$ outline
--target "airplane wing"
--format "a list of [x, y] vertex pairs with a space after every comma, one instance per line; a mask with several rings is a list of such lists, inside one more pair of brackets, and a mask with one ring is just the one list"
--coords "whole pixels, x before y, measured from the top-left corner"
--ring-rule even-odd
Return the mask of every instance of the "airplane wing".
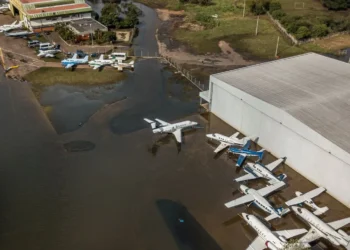
[[261, 189], [257, 190], [258, 192], [261, 196], [265, 196], [280, 188], [285, 185], [285, 183], [281, 181], [279, 182], [278, 182], [272, 185], [267, 186]]
[[343, 219], [328, 223], [328, 225], [332, 227], [335, 231], [336, 230], [340, 228], [343, 227], [348, 224], [350, 223], [350, 217], [348, 218]]
[[50, 54], [46, 54], [45, 57], [49, 57], [53, 58], [54, 56], [55, 55], [48, 53]]
[[234, 138], [237, 138], [239, 134], [239, 132], [237, 132], [235, 133], [228, 138], [232, 138], [230, 139]]
[[166, 122], [159, 119], [154, 119], [161, 124], [163, 126], [171, 125], [171, 124]]
[[225, 203], [225, 206], [228, 208], [234, 207], [247, 203], [252, 202], [254, 200], [254, 196], [249, 194], [245, 195], [232, 201]]
[[246, 250], [262, 250], [266, 248], [265, 242], [259, 237], [256, 237], [252, 243], [251, 241], [251, 243]]
[[304, 228], [300, 229], [285, 230], [279, 231], [274, 231], [272, 232], [276, 235], [285, 237], [286, 239], [293, 238], [293, 237], [309, 232], [305, 229]]
[[182, 136], [181, 129], [179, 129], [173, 132], [173, 133], [178, 143], [182, 143]]
[[268, 170], [272, 172], [273, 170], [283, 162], [285, 161], [285, 158], [282, 158], [278, 159], [275, 161], [269, 164], [265, 165], [265, 166]]
[[76, 64], [71, 63], [69, 64], [67, 64], [65, 68], [68, 69], [74, 66]]
[[325, 188], [321, 187], [319, 187], [300, 196], [294, 198], [290, 200], [285, 203], [288, 206], [290, 206], [302, 203], [309, 199], [311, 199], [317, 196], [326, 190]]
[[219, 146], [214, 150], [214, 153], [217, 153], [221, 151], [225, 148], [229, 146], [229, 144], [222, 142], [221, 142]]
[[303, 237], [298, 240], [299, 242], [304, 243], [309, 243], [314, 241], [322, 237], [317, 231], [316, 229], [312, 228], [307, 232], [307, 234], [303, 236]]
[[237, 160], [236, 165], [237, 167], [241, 167], [243, 163], [246, 158], [246, 154], [240, 154]]
[[254, 175], [250, 173], [247, 174], [241, 177], [235, 179], [236, 183], [237, 182], [245, 181], [254, 179], [258, 178]]
[[93, 68], [93, 70], [95, 70], [101, 67], [101, 65], [95, 65]]

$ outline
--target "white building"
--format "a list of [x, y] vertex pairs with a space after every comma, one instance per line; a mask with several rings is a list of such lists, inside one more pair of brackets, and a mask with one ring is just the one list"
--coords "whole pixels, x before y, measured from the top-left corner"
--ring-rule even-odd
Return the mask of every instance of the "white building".
[[350, 64], [312, 53], [260, 64], [217, 74], [211, 76], [209, 91], [201, 92], [200, 97], [209, 102], [209, 109], [214, 114], [236, 129], [247, 135], [254, 135], [259, 136], [259, 144], [277, 157], [286, 156], [288, 165], [317, 185], [325, 187], [330, 194], [349, 207], [350, 201]]

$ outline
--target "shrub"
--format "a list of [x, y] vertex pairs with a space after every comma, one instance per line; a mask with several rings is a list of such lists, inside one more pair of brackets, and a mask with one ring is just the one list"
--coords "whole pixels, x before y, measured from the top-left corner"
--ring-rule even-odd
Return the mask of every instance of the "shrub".
[[203, 25], [208, 28], [214, 27], [215, 26], [215, 22], [214, 18], [210, 15], [203, 13], [198, 13], [195, 18], [196, 20], [197, 21], [201, 23]]
[[262, 15], [266, 13], [266, 9], [267, 11], [269, 8], [269, 3], [268, 1], [260, 0], [254, 0], [250, 5], [250, 10], [253, 14], [258, 15]]
[[324, 24], [318, 24], [313, 26], [312, 31], [311, 33], [312, 37], [322, 37], [328, 35], [329, 31], [328, 32], [328, 27]]
[[310, 37], [311, 33], [308, 27], [304, 26], [301, 26], [301, 28], [300, 26], [295, 34], [295, 37], [300, 40], [301, 39], [305, 39]]
[[281, 4], [278, 0], [274, 0], [270, 2], [269, 7], [269, 11], [272, 12], [277, 10], [281, 10], [282, 9]]
[[302, 18], [299, 16], [290, 16], [288, 15], [286, 16], [281, 19], [281, 23], [285, 26], [289, 26], [288, 25], [296, 22]]
[[348, 4], [347, 0], [322, 0], [322, 4], [327, 8], [330, 10], [344, 10], [348, 8]]
[[272, 15], [274, 19], [280, 20], [287, 15], [286, 14], [283, 10], [276, 10], [272, 12], [271, 15]]

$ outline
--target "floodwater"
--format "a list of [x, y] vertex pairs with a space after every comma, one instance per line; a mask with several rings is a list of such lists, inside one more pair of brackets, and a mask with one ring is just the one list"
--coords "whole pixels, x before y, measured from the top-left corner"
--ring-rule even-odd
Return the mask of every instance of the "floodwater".
[[[196, 112], [198, 107], [198, 90], [194, 87], [185, 78], [179, 77], [157, 59], [141, 59], [135, 63], [135, 72], [126, 71], [127, 78], [114, 84], [92, 87], [67, 86], [59, 84], [46, 88], [42, 94], [40, 102], [44, 106], [50, 106], [52, 108], [48, 115], [54, 127], [59, 134], [72, 131], [78, 129], [95, 113], [102, 108], [113, 103], [118, 102], [123, 106], [124, 111], [111, 120], [111, 128], [114, 133], [124, 133], [131, 132], [144, 127], [145, 125], [142, 121], [142, 117], [160, 117], [167, 120], [173, 120]], [[152, 9], [140, 4], [136, 4], [144, 13], [140, 18], [139, 35], [135, 38], [133, 47], [136, 54], [142, 53], [152, 55], [157, 54], [158, 48], [155, 34], [159, 21], [156, 12]], [[95, 4], [90, 3], [98, 13], [102, 8], [103, 4], [98, 2]], [[116, 75], [121, 73], [116, 71]]]

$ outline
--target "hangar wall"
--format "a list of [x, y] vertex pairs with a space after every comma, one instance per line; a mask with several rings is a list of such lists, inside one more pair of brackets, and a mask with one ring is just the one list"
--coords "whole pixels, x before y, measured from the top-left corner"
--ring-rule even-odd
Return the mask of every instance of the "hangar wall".
[[[316, 185], [325, 187], [328, 193], [350, 208], [350, 192], [343, 192], [350, 189], [350, 183], [347, 176], [350, 176], [350, 155], [346, 152], [311, 129], [284, 111], [273, 106], [215, 78], [215, 76], [211, 76], [210, 83], [210, 111], [227, 123], [244, 134], [258, 136], [260, 145], [277, 157], [287, 157], [286, 163], [298, 172], [307, 178]], [[304, 192], [309, 190], [299, 190]]]

